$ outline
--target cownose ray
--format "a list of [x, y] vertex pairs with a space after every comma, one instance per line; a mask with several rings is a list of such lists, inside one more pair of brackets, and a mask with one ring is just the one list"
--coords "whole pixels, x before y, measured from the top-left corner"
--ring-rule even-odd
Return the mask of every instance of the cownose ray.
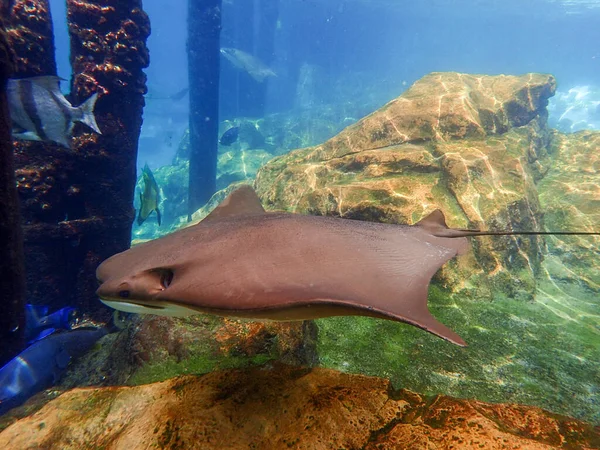
[[96, 274], [100, 284], [97, 294], [104, 303], [116, 309], [129, 312], [176, 316], [204, 313], [236, 317], [288, 321], [347, 315], [369, 316], [408, 323], [461, 346], [467, 345], [459, 335], [436, 320], [427, 309], [427, 297], [430, 280], [440, 267], [453, 257], [464, 253], [470, 248], [466, 236], [532, 234], [600, 234], [591, 232], [524, 232], [484, 231], [448, 228], [442, 212], [438, 209], [414, 225], [394, 225], [328, 217], [276, 212], [265, 212], [257, 195], [249, 185], [235, 190], [200, 223], [152, 241], [140, 244], [105, 260], [98, 268]]

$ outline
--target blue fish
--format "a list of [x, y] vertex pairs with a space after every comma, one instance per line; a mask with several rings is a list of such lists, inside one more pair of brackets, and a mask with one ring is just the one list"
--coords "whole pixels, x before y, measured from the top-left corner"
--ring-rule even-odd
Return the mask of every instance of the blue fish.
[[0, 415], [4, 414], [9, 410], [23, 403], [33, 395], [55, 384], [64, 373], [70, 362], [84, 355], [98, 340], [109, 332], [106, 327], [100, 328], [90, 327], [54, 334], [34, 343], [0, 369]]
[[25, 320], [26, 324], [24, 333], [26, 342], [30, 343], [41, 339], [59, 329], [71, 329], [73, 324], [77, 317], [77, 309], [70, 307], [66, 307], [48, 315], [48, 307], [30, 304], [25, 304]]

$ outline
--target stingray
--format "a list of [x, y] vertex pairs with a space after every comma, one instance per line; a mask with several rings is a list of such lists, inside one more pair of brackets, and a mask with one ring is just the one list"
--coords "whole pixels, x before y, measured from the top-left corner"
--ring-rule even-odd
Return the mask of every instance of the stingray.
[[467, 345], [459, 335], [436, 320], [428, 310], [427, 298], [430, 279], [448, 260], [469, 250], [468, 236], [530, 234], [599, 234], [591, 232], [484, 231], [448, 228], [442, 211], [436, 210], [414, 225], [385, 224], [338, 218], [277, 212], [265, 212], [257, 195], [249, 185], [235, 190], [200, 223], [155, 240], [140, 244], [105, 260], [98, 268], [96, 274], [100, 284], [97, 294], [104, 303], [116, 309], [129, 312], [176, 316], [204, 313], [233, 317], [287, 321], [304, 320], [334, 316], [361, 315], [409, 323], [460, 346]]

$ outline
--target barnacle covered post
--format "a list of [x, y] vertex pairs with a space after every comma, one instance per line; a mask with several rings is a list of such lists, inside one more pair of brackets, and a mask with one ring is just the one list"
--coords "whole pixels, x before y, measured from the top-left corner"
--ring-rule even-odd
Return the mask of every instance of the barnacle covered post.
[[46, 75], [56, 75], [56, 70], [54, 39], [51, 13], [48, 0], [0, 0], [1, 17], [4, 19], [9, 43], [16, 56], [13, 77], [18, 78]]
[[71, 39], [71, 60], [74, 76], [72, 80], [72, 101], [79, 103], [97, 92], [99, 96], [95, 109], [95, 116], [102, 134], [87, 132], [80, 135], [82, 124], [75, 127], [74, 158], [78, 170], [73, 175], [69, 192], [72, 208], [64, 229], [77, 252], [76, 258], [72, 261], [73, 293], [77, 295], [79, 304], [98, 318], [108, 313], [94, 295], [96, 288], [95, 269], [102, 260], [129, 247], [132, 223], [134, 218], [133, 199], [136, 177], [136, 161], [146, 89], [146, 77], [142, 70], [150, 64], [146, 41], [150, 31], [149, 19], [142, 8], [142, 0], [67, 0], [68, 27]]
[[[48, 142], [14, 140], [13, 145], [14, 165], [21, 210], [22, 231], [24, 242], [26, 289], [26, 299], [32, 303], [42, 303], [54, 309], [64, 306], [65, 294], [63, 240], [56, 236], [59, 222], [65, 217], [63, 193], [70, 166], [67, 150], [54, 143]], [[48, 0], [0, 0], [1, 16], [4, 20], [9, 44], [15, 56], [12, 78], [21, 78], [46, 75], [56, 75], [56, 65], [54, 53], [54, 40], [51, 15]]]
[[189, 126], [190, 136], [190, 152], [188, 214], [190, 215], [205, 204], [216, 190], [216, 177], [218, 142], [219, 75], [220, 65], [221, 0], [188, 0], [188, 67], [190, 110]]
[[0, 315], [0, 367], [20, 350], [23, 345], [25, 284], [22, 239], [19, 209], [19, 204], [14, 173], [13, 151], [11, 137], [11, 123], [7, 104], [6, 89], [6, 81], [12, 74], [14, 59], [8, 44], [5, 28], [1, 17], [5, 17], [4, 2], [0, 6], [0, 75], [0, 275], [0, 307], [2, 311]]

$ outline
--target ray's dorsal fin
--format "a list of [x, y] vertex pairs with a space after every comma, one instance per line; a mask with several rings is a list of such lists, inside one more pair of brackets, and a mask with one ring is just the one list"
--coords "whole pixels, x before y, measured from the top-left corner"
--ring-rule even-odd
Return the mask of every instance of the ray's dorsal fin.
[[449, 229], [445, 221], [445, 217], [442, 211], [437, 209], [419, 221], [414, 225], [425, 229], [433, 234], [440, 231]]
[[265, 211], [258, 196], [252, 187], [248, 185], [243, 185], [233, 191], [210, 213], [200, 223], [214, 220], [241, 215], [248, 215], [265, 213]]
[[438, 237], [446, 237], [455, 238], [482, 234], [479, 230], [457, 229], [449, 228], [446, 223], [444, 214], [441, 210], [437, 209], [422, 219], [414, 225], [423, 228], [432, 235]]

